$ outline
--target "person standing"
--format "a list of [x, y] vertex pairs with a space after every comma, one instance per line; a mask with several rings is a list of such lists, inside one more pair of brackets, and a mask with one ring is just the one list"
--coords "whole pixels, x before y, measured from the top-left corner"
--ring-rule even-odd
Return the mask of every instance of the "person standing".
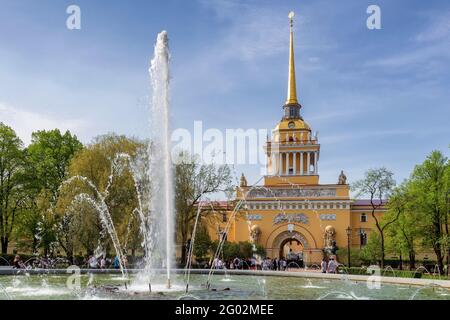
[[278, 262], [276, 256], [273, 260], [272, 265], [273, 267], [271, 268], [275, 271], [279, 270], [278, 269]]
[[98, 266], [98, 261], [96, 257], [95, 256], [91, 256], [89, 259], [89, 267], [92, 269], [96, 269]]
[[106, 261], [105, 256], [102, 256], [101, 260], [100, 261], [100, 267], [101, 269], [105, 269], [106, 267]]
[[332, 257], [329, 262], [328, 265], [328, 273], [336, 273], [336, 262], [335, 262], [333, 257]]
[[117, 255], [114, 259], [113, 266], [114, 264], [114, 269], [119, 269], [120, 267], [120, 261], [118, 256]]
[[327, 262], [325, 258], [324, 257], [321, 263], [321, 269], [322, 273], [326, 273], [327, 271]]

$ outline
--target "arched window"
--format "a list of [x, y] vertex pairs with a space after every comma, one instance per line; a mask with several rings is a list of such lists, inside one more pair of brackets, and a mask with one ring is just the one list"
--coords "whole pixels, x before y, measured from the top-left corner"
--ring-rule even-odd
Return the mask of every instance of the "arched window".
[[363, 222], [367, 222], [367, 215], [364, 213], [362, 213], [360, 217], [360, 221]]

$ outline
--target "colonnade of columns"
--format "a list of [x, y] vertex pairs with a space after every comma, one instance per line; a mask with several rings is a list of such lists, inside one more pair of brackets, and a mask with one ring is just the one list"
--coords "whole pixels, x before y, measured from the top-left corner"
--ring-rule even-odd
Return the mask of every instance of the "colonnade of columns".
[[318, 158], [319, 154], [318, 151], [288, 151], [286, 152], [272, 153], [272, 157], [271, 161], [272, 165], [272, 175], [318, 175]]

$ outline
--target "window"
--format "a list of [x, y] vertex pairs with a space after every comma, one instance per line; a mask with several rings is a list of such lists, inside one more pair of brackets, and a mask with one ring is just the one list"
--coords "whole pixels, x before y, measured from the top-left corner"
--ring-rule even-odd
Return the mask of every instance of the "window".
[[294, 107], [291, 107], [290, 110], [290, 117], [295, 117], [296, 115], [296, 111]]
[[362, 213], [360, 217], [360, 221], [363, 222], [367, 222], [367, 215], [364, 213]]
[[222, 213], [222, 222], [227, 222], [227, 215], [224, 211], [224, 213]]

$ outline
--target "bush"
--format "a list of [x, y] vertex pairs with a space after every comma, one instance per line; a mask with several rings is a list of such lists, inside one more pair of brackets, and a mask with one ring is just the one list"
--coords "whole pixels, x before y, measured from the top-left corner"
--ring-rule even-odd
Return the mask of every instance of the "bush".
[[[380, 275], [383, 276], [390, 277], [411, 278], [422, 278], [422, 272], [411, 271], [405, 270], [380, 270]], [[346, 268], [345, 271], [352, 275], [369, 275], [371, 274], [367, 272], [367, 268], [360, 268], [352, 267], [350, 268]]]
[[[362, 261], [360, 257], [360, 250], [355, 248], [351, 248], [350, 253], [350, 257], [351, 265], [354, 266], [361, 266], [362, 262]], [[348, 258], [348, 252], [347, 248], [341, 248], [343, 249], [338, 249], [337, 253], [338, 261], [341, 263], [347, 264]]]
[[211, 248], [211, 241], [210, 237], [206, 228], [201, 227], [197, 233], [193, 249], [193, 253], [195, 257], [195, 260], [200, 263], [204, 261], [209, 252]]
[[[265, 256], [265, 249], [261, 246], [256, 246], [256, 252], [253, 251], [253, 244], [247, 241], [245, 242], [241, 242], [237, 243], [231, 242], [226, 241], [223, 246], [223, 249], [222, 253], [221, 258], [226, 261], [230, 261], [236, 257], [243, 258], [248, 258], [252, 257], [255, 253], [260, 255]], [[213, 251], [215, 254], [218, 244], [217, 240], [212, 243], [212, 253]]]

